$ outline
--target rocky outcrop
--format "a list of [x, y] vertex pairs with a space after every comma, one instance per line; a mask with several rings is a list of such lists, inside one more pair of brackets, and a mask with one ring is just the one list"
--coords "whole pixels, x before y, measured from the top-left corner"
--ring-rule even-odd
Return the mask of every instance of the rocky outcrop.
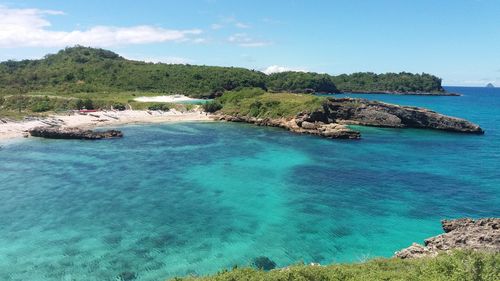
[[113, 138], [119, 138], [123, 136], [122, 132], [116, 130], [98, 131], [84, 130], [76, 128], [49, 127], [37, 127], [28, 131], [31, 136], [38, 137], [54, 139], [80, 139], [93, 140]]
[[220, 114], [211, 117], [216, 120], [221, 120], [233, 122], [244, 122], [254, 124], [260, 126], [267, 126], [284, 128], [295, 133], [316, 135], [328, 138], [343, 139], [360, 139], [360, 133], [350, 129], [345, 125], [333, 123], [326, 123], [308, 118], [310, 115], [303, 113], [294, 118], [259, 118], [244, 116], [236, 116]]
[[329, 122], [335, 122], [345, 124], [353, 124], [371, 126], [399, 128], [421, 128], [441, 130], [457, 132], [479, 134], [485, 133], [479, 126], [466, 120], [440, 114], [424, 108], [397, 105], [363, 99], [343, 98], [329, 98], [323, 107], [323, 119]]
[[477, 250], [495, 252], [500, 252], [500, 218], [488, 218], [475, 220], [467, 218], [452, 220], [443, 220], [441, 223], [445, 233], [425, 240], [423, 245], [415, 243], [411, 246], [395, 253], [395, 257], [404, 259], [409, 258], [414, 258], [437, 255], [439, 252], [457, 249]]
[[359, 125], [383, 127], [398, 128], [420, 128], [442, 130], [456, 132], [478, 134], [484, 134], [484, 131], [477, 125], [466, 120], [443, 115], [427, 109], [416, 107], [402, 106], [363, 99], [343, 98], [327, 98], [321, 109], [313, 112], [302, 112], [291, 118], [259, 118], [246, 116], [218, 114], [211, 116], [216, 120], [224, 120], [234, 122], [243, 122], [250, 123], [262, 126], [269, 126], [285, 128], [295, 133], [310, 134], [329, 138], [344, 139], [359, 139], [361, 134], [345, 125]]

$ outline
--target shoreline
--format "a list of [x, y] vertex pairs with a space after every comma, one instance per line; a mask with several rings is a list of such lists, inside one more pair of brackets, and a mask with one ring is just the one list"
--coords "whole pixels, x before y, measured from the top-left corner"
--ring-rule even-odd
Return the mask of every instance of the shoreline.
[[10, 140], [18, 138], [29, 137], [27, 131], [36, 127], [42, 127], [59, 126], [63, 128], [69, 128], [92, 129], [102, 127], [117, 125], [142, 124], [199, 121], [212, 121], [211, 117], [203, 112], [198, 110], [186, 112], [181, 112], [174, 109], [167, 111], [132, 110], [116, 111], [109, 110], [107, 111], [99, 111], [85, 114], [81, 114], [77, 112], [69, 112], [65, 115], [61, 114], [54, 114], [47, 117], [36, 117], [19, 121], [2, 120], [5, 122], [0, 122], [0, 141]]

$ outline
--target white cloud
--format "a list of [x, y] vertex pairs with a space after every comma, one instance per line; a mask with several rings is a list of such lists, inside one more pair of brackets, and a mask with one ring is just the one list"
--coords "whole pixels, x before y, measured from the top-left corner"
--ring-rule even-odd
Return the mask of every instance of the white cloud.
[[245, 33], [238, 33], [231, 35], [228, 39], [228, 41], [242, 47], [260, 47], [267, 46], [271, 44], [271, 42], [267, 41], [263, 41], [254, 39], [250, 37]]
[[97, 26], [84, 30], [60, 31], [49, 30], [51, 23], [47, 20], [47, 16], [64, 15], [62, 11], [31, 9], [16, 9], [0, 6], [0, 47], [6, 48], [25, 47], [62, 47], [76, 45], [81, 45], [105, 47], [117, 45], [140, 44], [175, 41], [173, 42], [193, 41], [198, 40], [197, 36], [203, 32], [199, 29], [183, 30], [177, 30], [145, 25], [127, 27], [105, 26]]
[[237, 28], [245, 29], [250, 28], [250, 25], [240, 22], [236, 22], [235, 25]]
[[290, 71], [299, 72], [307, 72], [307, 70], [298, 68], [291, 68], [283, 66], [273, 65], [272, 65], [261, 71], [264, 73], [268, 75], [274, 73], [278, 73]]
[[144, 61], [144, 62], [157, 63], [178, 64], [190, 64], [194, 63], [194, 60], [188, 58], [172, 56], [165, 56], [155, 57], [139, 55], [124, 55], [124, 57], [131, 60]]
[[216, 30], [220, 29], [224, 27], [222, 24], [218, 24], [216, 23], [211, 25], [211, 29]]

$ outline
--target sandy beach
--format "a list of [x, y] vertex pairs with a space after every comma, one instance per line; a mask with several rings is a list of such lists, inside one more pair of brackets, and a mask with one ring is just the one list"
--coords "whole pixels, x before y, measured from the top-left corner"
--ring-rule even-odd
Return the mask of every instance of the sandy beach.
[[173, 109], [167, 112], [160, 111], [124, 110], [126, 111], [101, 111], [82, 114], [75, 112], [68, 113], [65, 115], [53, 115], [46, 117], [38, 117], [31, 119], [20, 121], [15, 121], [0, 119], [0, 140], [18, 138], [28, 136], [27, 131], [34, 127], [43, 126], [51, 126], [55, 125], [63, 127], [73, 127], [86, 128], [90, 129], [102, 126], [142, 123], [180, 122], [189, 121], [207, 121], [212, 120], [203, 111], [197, 111], [181, 112]]
[[182, 95], [165, 95], [161, 96], [143, 97], [138, 97], [134, 99], [135, 101], [142, 102], [163, 102], [172, 103], [189, 101], [193, 101], [198, 100]]

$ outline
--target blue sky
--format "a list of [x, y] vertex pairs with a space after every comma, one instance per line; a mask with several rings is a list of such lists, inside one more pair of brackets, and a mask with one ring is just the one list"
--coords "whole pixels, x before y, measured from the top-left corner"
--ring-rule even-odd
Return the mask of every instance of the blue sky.
[[249, 1], [212, 0], [154, 1], [105, 1], [101, 0], [69, 1], [4, 1], [0, 0], [0, 60], [12, 59], [37, 58], [65, 47], [77, 44], [107, 48], [128, 58], [152, 61], [230, 66], [239, 66], [266, 71], [303, 70], [336, 74], [362, 71], [385, 72], [428, 72], [442, 77], [445, 85], [484, 85], [489, 82], [500, 85], [500, 0], [423, 0], [415, 1], [395, 0], [363, 1], [359, 0], [341, 1], [285, 0]]

